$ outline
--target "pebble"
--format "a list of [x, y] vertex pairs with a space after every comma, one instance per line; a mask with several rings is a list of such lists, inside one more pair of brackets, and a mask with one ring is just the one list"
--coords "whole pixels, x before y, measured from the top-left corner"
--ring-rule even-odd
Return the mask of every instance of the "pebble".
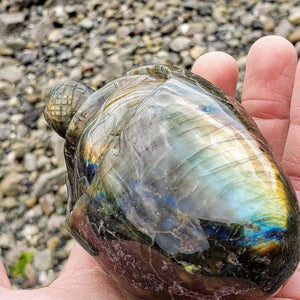
[[25, 201], [25, 203], [28, 208], [32, 208], [37, 202], [37, 197], [31, 196], [33, 197], [28, 197]]
[[[0, 206], [5, 207], [3, 208], [10, 209], [15, 208], [18, 204], [18, 202], [15, 197], [9, 196], [11, 197], [6, 197], [1, 201], [1, 205]], [[3, 191], [2, 192], [3, 194]]]
[[79, 24], [81, 27], [87, 30], [89, 30], [93, 28], [94, 24], [93, 20], [92, 20], [88, 18], [85, 18], [81, 20]]
[[288, 37], [289, 41], [294, 44], [299, 41], [300, 41], [300, 27], [296, 28]]
[[24, 166], [26, 170], [30, 172], [36, 170], [37, 168], [36, 160], [36, 156], [32, 153], [26, 153], [24, 156]]
[[41, 207], [43, 211], [46, 215], [50, 215], [54, 210], [55, 206], [54, 207], [55, 201], [55, 196], [52, 194], [48, 194], [44, 195], [39, 198], [39, 202]]
[[292, 13], [289, 15], [288, 19], [291, 23], [295, 25], [299, 25], [300, 23], [300, 8], [298, 7], [292, 9]]
[[23, 73], [21, 69], [14, 65], [12, 65], [0, 69], [0, 80], [5, 80], [12, 83], [15, 83], [19, 81], [23, 78]]
[[3, 35], [13, 31], [18, 25], [23, 25], [25, 20], [25, 13], [21, 12], [17, 12], [15, 13], [6, 13], [0, 14], [0, 35]]
[[21, 192], [21, 182], [25, 180], [26, 179], [26, 175], [21, 173], [8, 173], [2, 180], [0, 184], [0, 188], [1, 192], [4, 196], [18, 196]]
[[42, 174], [37, 181], [33, 187], [32, 196], [40, 197], [41, 196], [52, 190], [53, 186], [57, 185], [61, 185], [65, 182], [66, 170], [65, 166], [55, 169], [50, 172]]
[[54, 236], [50, 238], [47, 242], [47, 248], [51, 250], [54, 250], [57, 246], [59, 244], [60, 240], [57, 236]]
[[47, 230], [50, 232], [54, 232], [60, 228], [65, 223], [66, 219], [66, 217], [61, 215], [53, 214], [51, 214], [50, 218], [49, 218], [47, 226]]
[[0, 236], [0, 248], [7, 249], [13, 248], [15, 245], [15, 241], [14, 237], [12, 233], [2, 233]]
[[203, 47], [199, 46], [195, 46], [191, 48], [189, 53], [190, 53], [191, 58], [195, 60], [206, 52], [206, 49]]
[[32, 239], [34, 235], [36, 235], [39, 231], [39, 230], [38, 226], [32, 224], [29, 224], [25, 225], [25, 226], [22, 231], [22, 235], [26, 238], [24, 239], [30, 240]]
[[[57, 42], [61, 40], [62, 38], [63, 40], [64, 35], [62, 30], [60, 29], [54, 29], [51, 31], [50, 32], [48, 36], [48, 41], [51, 42]], [[55, 53], [56, 52], [52, 53], [55, 54]], [[51, 49], [50, 50], [51, 52]]]
[[36, 280], [37, 278], [37, 274], [36, 269], [31, 265], [33, 264], [30, 263], [26, 264], [26, 265], [24, 269], [24, 273], [26, 277], [29, 281], [33, 281], [33, 280], [35, 281], [33, 285], [32, 286], [32, 283], [30, 287], [27, 283], [26, 289], [27, 288], [31, 287], [37, 284]]
[[284, 19], [282, 20], [281, 20], [277, 26], [274, 31], [275, 34], [283, 37], [287, 37], [292, 31], [293, 30], [293, 26], [288, 20]]
[[33, 258], [33, 264], [34, 268], [38, 271], [45, 271], [51, 268], [52, 266], [52, 251], [49, 249], [44, 249], [35, 253], [34, 257]]
[[170, 44], [170, 49], [176, 52], [178, 52], [189, 49], [189, 48], [191, 44], [191, 40], [189, 38], [182, 36], [178, 36], [180, 37], [176, 37]]

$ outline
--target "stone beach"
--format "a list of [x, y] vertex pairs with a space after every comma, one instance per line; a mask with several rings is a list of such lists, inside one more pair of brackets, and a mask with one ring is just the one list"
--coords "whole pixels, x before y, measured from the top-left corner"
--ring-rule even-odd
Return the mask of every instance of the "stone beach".
[[[224, 51], [230, 54], [237, 60], [240, 71], [237, 98], [240, 98], [247, 53], [251, 45], [259, 38], [266, 35], [275, 34], [285, 37], [294, 44], [300, 57], [300, 0], [262, 1], [203, 1], [191, 0], [143, 1], [121, 0], [104, 1], [94, 0], [81, 1], [1, 0], [0, 5], [0, 209], [0, 258], [4, 263], [14, 288], [34, 288], [47, 285], [55, 279], [63, 267], [74, 243], [64, 226], [67, 201], [67, 192], [65, 184], [66, 171], [63, 154], [63, 140], [50, 129], [43, 117], [43, 112], [47, 93], [50, 87], [68, 80], [75, 80], [96, 89], [136, 66], [158, 63], [176, 65], [189, 70], [194, 62], [201, 54], [212, 51]], [[31, 253], [32, 258], [18, 274], [13, 272], [23, 253]]]

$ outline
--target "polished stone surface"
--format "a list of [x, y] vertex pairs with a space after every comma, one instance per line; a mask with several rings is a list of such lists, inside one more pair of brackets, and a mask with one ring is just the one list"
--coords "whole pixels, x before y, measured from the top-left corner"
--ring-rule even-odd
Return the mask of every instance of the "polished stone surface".
[[170, 295], [184, 299], [268, 299], [294, 271], [299, 261], [299, 210], [294, 193], [280, 166], [274, 159], [272, 152], [253, 121], [237, 101], [200, 77], [174, 68], [156, 65], [133, 70], [125, 77], [115, 80], [96, 92], [73, 82], [54, 88], [45, 112], [49, 123], [66, 139], [65, 154], [68, 171], [69, 201], [68, 225], [71, 233], [96, 259], [103, 268], [116, 280], [130, 286], [134, 293], [143, 293], [148, 297], [167, 299]]

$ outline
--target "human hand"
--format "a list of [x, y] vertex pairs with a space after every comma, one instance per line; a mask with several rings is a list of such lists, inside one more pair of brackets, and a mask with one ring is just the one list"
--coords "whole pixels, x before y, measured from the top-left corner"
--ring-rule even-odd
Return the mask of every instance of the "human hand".
[[[242, 98], [244, 106], [253, 117], [265, 137], [282, 163], [294, 186], [298, 199], [300, 195], [300, 162], [300, 142], [300, 120], [297, 116], [300, 105], [300, 65], [297, 69], [297, 56], [294, 47], [287, 41], [280, 37], [270, 36], [261, 39], [255, 43], [249, 52]], [[0, 299], [10, 300], [63, 299], [92, 299], [131, 300], [140, 298], [129, 294], [112, 282], [109, 276], [105, 273], [101, 269], [89, 254], [76, 244], [63, 271], [57, 279], [48, 287], [35, 290], [10, 290], [10, 284], [3, 266], [0, 261]], [[234, 97], [238, 75], [237, 65], [233, 58], [223, 53], [218, 52], [205, 54], [195, 62], [192, 71], [206, 78]], [[272, 300], [300, 300], [300, 267]]]
[[[248, 55], [242, 97], [242, 104], [254, 119], [260, 130], [272, 148], [284, 168], [291, 181], [296, 193], [299, 202], [300, 196], [300, 117], [300, 73], [300, 63], [297, 67], [297, 55], [294, 47], [286, 40], [277, 36], [269, 36], [259, 39], [251, 48]], [[237, 65], [233, 58], [224, 53], [209, 53], [199, 58], [195, 63], [193, 67], [192, 72], [204, 77], [218, 86], [231, 95], [235, 95], [238, 73]], [[295, 273], [272, 300], [300, 300], [300, 264]]]

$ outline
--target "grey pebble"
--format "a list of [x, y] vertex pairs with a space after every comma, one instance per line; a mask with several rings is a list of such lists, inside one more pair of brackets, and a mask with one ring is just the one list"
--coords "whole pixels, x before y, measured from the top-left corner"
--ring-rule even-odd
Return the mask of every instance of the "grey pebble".
[[178, 36], [180, 37], [176, 37], [170, 44], [170, 49], [176, 52], [179, 52], [183, 50], [188, 50], [191, 44], [191, 40], [189, 38], [182, 36]]
[[33, 261], [33, 265], [37, 271], [45, 271], [51, 268], [52, 266], [52, 251], [49, 249], [42, 249], [44, 250], [37, 251], [34, 256]]
[[18, 26], [23, 24], [25, 19], [25, 13], [21, 12], [17, 12], [15, 13], [6, 13], [0, 14], [0, 35], [3, 35], [10, 32]]
[[7, 66], [0, 69], [0, 80], [5, 80], [9, 82], [13, 83], [17, 82], [21, 80], [23, 76], [23, 71], [15, 65], [9, 65], [11, 66]]

